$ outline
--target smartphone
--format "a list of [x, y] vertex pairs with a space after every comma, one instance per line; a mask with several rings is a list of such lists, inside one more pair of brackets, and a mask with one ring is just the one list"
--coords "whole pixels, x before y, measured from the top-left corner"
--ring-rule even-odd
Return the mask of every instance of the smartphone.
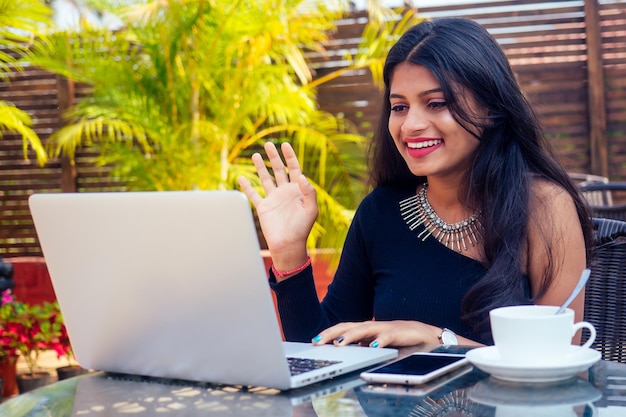
[[369, 382], [378, 383], [413, 385], [423, 384], [434, 379], [459, 368], [469, 363], [464, 354], [435, 353], [431, 352], [416, 352], [406, 357], [367, 371], [360, 373], [361, 378]]
[[449, 383], [454, 380], [470, 372], [474, 369], [472, 365], [468, 364], [462, 366], [443, 375], [435, 378], [423, 384], [408, 385], [404, 384], [367, 384], [360, 387], [360, 391], [370, 394], [416, 396], [425, 396]]

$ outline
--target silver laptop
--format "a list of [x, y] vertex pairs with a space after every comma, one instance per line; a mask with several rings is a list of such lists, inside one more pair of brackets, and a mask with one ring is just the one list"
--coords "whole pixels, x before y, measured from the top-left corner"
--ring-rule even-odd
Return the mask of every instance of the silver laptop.
[[[236, 191], [172, 191], [166, 192], [76, 193], [36, 194], [29, 198], [31, 213], [77, 361], [86, 368], [112, 372], [238, 385], [271, 387], [283, 390], [303, 386], [327, 378], [364, 368], [397, 356], [396, 349], [376, 349], [356, 346], [340, 347], [283, 342], [262, 258], [249, 202], [243, 193]], [[292, 376], [286, 358], [305, 358], [326, 361], [326, 367]]]

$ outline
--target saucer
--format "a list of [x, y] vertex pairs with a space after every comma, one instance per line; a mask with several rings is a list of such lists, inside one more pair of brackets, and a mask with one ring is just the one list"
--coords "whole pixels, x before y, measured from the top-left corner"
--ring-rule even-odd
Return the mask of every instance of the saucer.
[[572, 357], [566, 361], [561, 363], [534, 365], [528, 365], [503, 362], [495, 345], [470, 350], [466, 355], [467, 359], [475, 366], [481, 370], [490, 374], [496, 378], [509, 381], [522, 382], [549, 382], [558, 381], [570, 378], [574, 376], [578, 373], [586, 370], [592, 365], [601, 359], [601, 353], [595, 350], [578, 346], [571, 346], [568, 352]]

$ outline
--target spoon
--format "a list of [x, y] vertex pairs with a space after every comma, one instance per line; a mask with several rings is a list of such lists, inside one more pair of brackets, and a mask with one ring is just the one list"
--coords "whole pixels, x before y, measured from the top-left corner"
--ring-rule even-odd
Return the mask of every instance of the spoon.
[[570, 295], [557, 311], [555, 314], [560, 314], [564, 312], [567, 307], [574, 299], [580, 292], [585, 286], [589, 278], [591, 272], [590, 269], [584, 269], [582, 272], [578, 282], [576, 286]]

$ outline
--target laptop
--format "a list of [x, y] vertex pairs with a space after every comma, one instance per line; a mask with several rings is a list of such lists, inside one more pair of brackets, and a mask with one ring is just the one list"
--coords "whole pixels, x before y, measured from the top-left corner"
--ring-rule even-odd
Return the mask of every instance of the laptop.
[[[283, 341], [261, 253], [250, 204], [244, 194], [238, 191], [167, 191], [163, 192], [123, 192], [34, 194], [28, 199], [31, 213], [76, 359], [83, 368], [121, 373], [235, 385], [258, 386], [287, 390], [368, 367], [397, 356], [397, 350], [355, 346], [337, 347]], [[288, 363], [296, 358], [312, 359], [311, 363], [327, 365], [292, 376]]]

